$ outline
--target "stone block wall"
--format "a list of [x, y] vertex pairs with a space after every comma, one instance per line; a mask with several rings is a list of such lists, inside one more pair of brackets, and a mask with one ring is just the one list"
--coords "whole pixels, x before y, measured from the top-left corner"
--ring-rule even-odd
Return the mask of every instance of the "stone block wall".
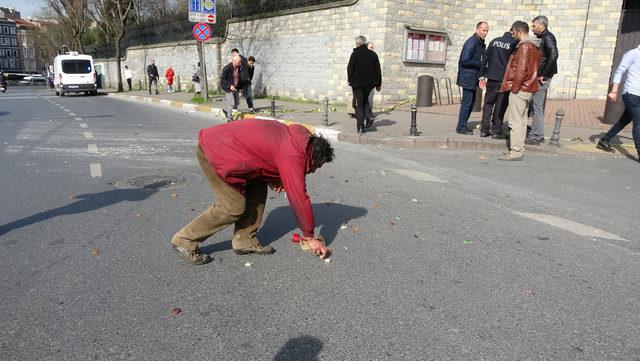
[[[345, 102], [351, 90], [347, 83], [346, 67], [357, 35], [363, 35], [375, 43], [382, 67], [383, 77], [383, 90], [379, 99], [390, 102], [415, 96], [418, 75], [431, 75], [440, 79], [449, 77], [454, 85], [454, 97], [459, 93], [455, 85], [458, 59], [463, 42], [473, 34], [476, 23], [483, 20], [489, 23], [490, 30], [486, 41], [502, 35], [516, 19], [530, 22], [533, 17], [542, 14], [550, 19], [549, 29], [557, 37], [559, 48], [559, 72], [554, 78], [549, 91], [549, 97], [605, 98], [621, 12], [622, 0], [483, 0], [354, 0], [344, 1], [333, 7], [321, 6], [312, 7], [304, 11], [252, 19], [241, 19], [229, 23], [227, 37], [220, 45], [213, 43], [205, 45], [206, 60], [210, 87], [214, 89], [221, 67], [230, 61], [230, 50], [237, 47], [244, 56], [254, 55], [258, 62], [253, 87], [258, 92], [266, 90], [268, 94], [304, 99], [319, 100], [326, 96], [333, 101]], [[134, 71], [134, 84], [137, 77], [144, 76], [146, 65], [154, 58], [162, 75], [168, 65], [172, 64], [177, 75], [189, 82], [198, 59], [195, 41], [128, 48], [123, 62]], [[405, 43], [405, 27], [443, 31], [449, 36], [445, 64], [417, 64], [402, 62]], [[115, 84], [115, 60], [95, 60], [104, 65], [107, 83]], [[218, 50], [221, 60], [218, 65]]]

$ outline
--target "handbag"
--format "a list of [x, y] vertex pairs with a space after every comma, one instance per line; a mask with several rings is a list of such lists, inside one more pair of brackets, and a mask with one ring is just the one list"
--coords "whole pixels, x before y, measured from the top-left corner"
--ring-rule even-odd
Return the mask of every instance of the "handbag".
[[192, 79], [193, 82], [199, 82], [200, 80], [200, 79], [198, 75], [199, 74], [193, 74]]

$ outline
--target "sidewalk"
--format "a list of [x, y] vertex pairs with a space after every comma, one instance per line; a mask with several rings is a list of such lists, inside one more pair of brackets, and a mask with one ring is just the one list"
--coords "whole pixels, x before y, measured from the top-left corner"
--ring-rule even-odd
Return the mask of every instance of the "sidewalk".
[[[409, 136], [410, 122], [410, 104], [399, 105], [386, 112], [379, 112], [372, 128], [362, 135], [356, 133], [354, 118], [345, 111], [345, 106], [329, 104], [329, 125], [322, 124], [323, 110], [321, 103], [276, 100], [276, 119], [285, 122], [302, 123], [318, 133], [335, 140], [365, 144], [377, 144], [395, 147], [484, 150], [501, 150], [506, 149], [505, 141], [488, 138], [480, 138], [478, 128], [472, 136], [455, 133], [459, 104], [444, 105], [418, 109], [417, 128], [420, 133], [417, 137]], [[563, 108], [566, 113], [561, 130], [561, 148], [553, 147], [546, 144], [525, 147], [527, 152], [565, 153], [588, 152], [599, 154], [607, 154], [595, 148], [595, 143], [610, 126], [600, 121], [604, 108], [604, 101], [592, 100], [548, 100], [545, 117], [545, 135], [548, 139], [552, 135], [556, 109]], [[193, 93], [180, 92], [168, 94], [150, 95], [145, 91], [133, 91], [122, 93], [109, 93], [110, 96], [131, 97], [140, 101], [157, 102], [176, 107], [211, 113], [215, 116], [222, 117], [221, 109], [226, 106], [223, 96], [214, 96], [214, 101], [201, 105], [190, 104]], [[630, 157], [636, 157], [630, 127], [613, 139], [617, 153]], [[237, 117], [256, 117], [271, 118], [271, 99], [254, 99], [255, 114], [242, 113]], [[469, 122], [470, 127], [474, 128], [480, 124], [480, 112], [474, 112]], [[247, 110], [245, 99], [241, 98], [239, 109], [242, 112]]]

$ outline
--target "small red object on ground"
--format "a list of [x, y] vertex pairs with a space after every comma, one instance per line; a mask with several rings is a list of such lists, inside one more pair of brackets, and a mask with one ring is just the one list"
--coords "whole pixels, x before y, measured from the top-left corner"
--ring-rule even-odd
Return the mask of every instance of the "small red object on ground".
[[301, 238], [300, 234], [296, 233], [294, 233], [292, 237], [292, 242], [297, 243], [299, 243], [301, 239]]

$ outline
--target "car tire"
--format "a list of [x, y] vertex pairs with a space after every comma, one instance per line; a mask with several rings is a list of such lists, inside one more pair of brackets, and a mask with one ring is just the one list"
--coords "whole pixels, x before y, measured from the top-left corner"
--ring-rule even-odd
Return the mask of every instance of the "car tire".
[[60, 94], [61, 98], [62, 97], [66, 94], [65, 93], [61, 91]]

